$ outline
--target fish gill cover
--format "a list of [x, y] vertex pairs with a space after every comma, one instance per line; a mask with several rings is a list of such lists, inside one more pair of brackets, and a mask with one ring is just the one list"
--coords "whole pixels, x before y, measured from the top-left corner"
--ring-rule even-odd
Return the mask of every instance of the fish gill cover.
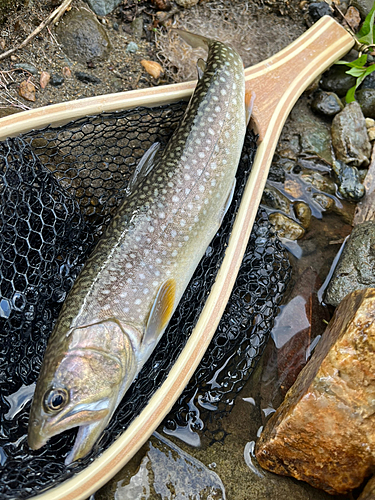
[[[51, 127], [23, 135], [0, 143], [0, 499], [25, 498], [33, 496], [81, 471], [116, 439], [147, 404], [151, 396], [163, 382], [185, 344], [200, 314], [223, 257], [256, 149], [255, 137], [250, 132], [246, 137], [237, 177], [237, 186], [233, 201], [218, 232], [199, 265], [168, 327], [156, 349], [127, 393], [102, 437], [87, 457], [66, 467], [64, 461], [72, 446], [76, 431], [69, 431], [53, 438], [39, 451], [31, 451], [27, 444], [27, 427], [32, 391], [39, 372], [48, 337], [64, 300], [83, 264], [121, 200], [132, 171], [144, 152], [157, 140], [164, 146], [184, 113], [186, 102], [150, 109], [142, 108], [81, 119], [58, 128]], [[190, 383], [166, 419], [166, 427], [171, 430], [192, 423], [191, 401], [195, 400], [203, 408], [217, 408], [216, 417], [231, 409], [235, 395], [250, 376], [267, 340], [290, 273], [289, 262], [279, 242], [270, 229], [266, 215], [259, 212], [230, 301], [210, 346]], [[208, 432], [213, 436], [216, 428], [206, 419]], [[204, 424], [200, 421], [198, 426], [204, 433]]]

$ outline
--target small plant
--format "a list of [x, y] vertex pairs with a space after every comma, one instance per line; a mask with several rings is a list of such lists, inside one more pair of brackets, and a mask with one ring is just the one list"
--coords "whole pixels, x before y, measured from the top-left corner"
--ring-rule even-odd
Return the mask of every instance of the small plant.
[[374, 29], [375, 7], [375, 3], [364, 21], [360, 31], [354, 36], [357, 43], [355, 48], [359, 51], [359, 57], [355, 60], [351, 62], [341, 60], [336, 62], [336, 64], [347, 65], [350, 69], [346, 73], [356, 78], [356, 84], [347, 91], [346, 98], [346, 102], [349, 103], [355, 100], [355, 92], [366, 76], [375, 71], [375, 64], [366, 67], [368, 57], [367, 53], [375, 47], [374, 40]]

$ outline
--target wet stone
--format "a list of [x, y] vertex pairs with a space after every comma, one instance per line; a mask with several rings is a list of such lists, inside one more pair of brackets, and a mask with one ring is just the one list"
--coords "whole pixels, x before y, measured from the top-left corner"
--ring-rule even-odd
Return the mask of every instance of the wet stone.
[[225, 499], [225, 491], [224, 486], [219, 476], [196, 459], [189, 455], [169, 440], [155, 432], [148, 442], [135, 456], [111, 481], [95, 494], [95, 500], [106, 500], [112, 498], [119, 500], [126, 500], [142, 498], [150, 500], [160, 499], [179, 500], [183, 498], [210, 499], [215, 500]]
[[286, 238], [292, 240], [296, 240], [301, 238], [304, 236], [305, 232], [304, 228], [297, 223], [297, 222], [283, 214], [278, 212], [274, 212], [269, 215], [269, 220], [272, 225], [277, 233], [279, 237]]
[[336, 194], [336, 185], [333, 179], [327, 175], [324, 175], [323, 173], [310, 169], [303, 169], [300, 175], [301, 178], [304, 183], [309, 185], [320, 191], [330, 194]]
[[[375, 73], [373, 72], [372, 72], [365, 78], [359, 88], [360, 89], [375, 89]], [[357, 92], [356, 95], [357, 97]]]
[[375, 415], [374, 408], [375, 386], [375, 366], [373, 358], [375, 347], [375, 288], [358, 290], [347, 296], [339, 306], [317, 346], [311, 359], [299, 374], [295, 383], [288, 392], [284, 401], [265, 426], [256, 448], [256, 456], [261, 466], [275, 473], [292, 476], [324, 490], [331, 494], [344, 494], [358, 487], [375, 467]]
[[334, 306], [338, 306], [345, 296], [352, 291], [375, 286], [375, 258], [374, 254], [375, 242], [375, 221], [367, 221], [355, 227], [352, 232], [346, 243], [327, 289], [326, 295], [324, 301]]
[[262, 199], [262, 203], [270, 207], [275, 209], [280, 210], [288, 214], [290, 213], [290, 207], [291, 203], [290, 200], [275, 187], [268, 182], [267, 183], [263, 192]]
[[359, 201], [363, 197], [365, 193], [365, 189], [360, 179], [359, 173], [357, 168], [346, 164], [340, 161], [333, 161], [333, 169], [336, 174], [339, 187], [339, 192], [343, 197], [352, 201]]
[[311, 221], [311, 215], [312, 217], [311, 209], [308, 204], [302, 201], [296, 201], [293, 206], [296, 217], [298, 218], [301, 224], [304, 229], [308, 229], [310, 225]]
[[339, 98], [335, 93], [331, 92], [319, 92], [312, 102], [312, 109], [318, 113], [331, 117], [334, 116], [342, 110], [344, 106]]
[[85, 63], [92, 61], [105, 60], [108, 56], [111, 48], [108, 36], [103, 26], [97, 20], [94, 14], [86, 8], [82, 7], [78, 7], [67, 12], [56, 28], [56, 35], [59, 42], [62, 46], [63, 50], [68, 57], [73, 60]]
[[369, 159], [371, 151], [371, 146], [368, 138], [365, 120], [360, 105], [356, 102], [351, 102], [345, 106], [344, 110], [337, 114], [333, 120], [331, 129], [332, 139], [332, 143], [337, 159], [357, 167], [361, 165], [366, 166], [369, 164]]
[[375, 88], [362, 88], [356, 92], [356, 98], [358, 102], [361, 107], [363, 114], [366, 118], [375, 118]]
[[349, 89], [356, 83], [356, 78], [350, 75], [347, 75], [346, 72], [349, 69], [345, 66], [339, 65], [333, 65], [328, 71], [323, 74], [321, 82], [321, 86], [324, 90], [336, 93], [340, 97], [344, 97]]
[[330, 212], [334, 209], [335, 204], [334, 199], [330, 197], [323, 193], [315, 192], [317, 193], [313, 193], [312, 198], [314, 202], [318, 204], [321, 209], [325, 212], [329, 213]]

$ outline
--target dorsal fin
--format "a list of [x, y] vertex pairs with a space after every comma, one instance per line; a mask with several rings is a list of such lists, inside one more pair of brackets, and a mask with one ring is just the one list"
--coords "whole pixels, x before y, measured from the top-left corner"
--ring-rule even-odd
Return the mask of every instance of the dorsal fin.
[[202, 48], [206, 50], [208, 50], [209, 46], [212, 42], [212, 40], [201, 35], [194, 34], [187, 31], [182, 30], [178, 29], [173, 29], [181, 38], [193, 48]]
[[176, 294], [176, 284], [175, 280], [171, 278], [164, 282], [161, 286], [156, 296], [150, 311], [142, 343], [145, 345], [156, 341], [168, 323], [172, 315], [174, 307]]
[[133, 191], [135, 187], [153, 168], [154, 164], [155, 157], [160, 147], [160, 142], [156, 142], [151, 145], [149, 149], [146, 151], [137, 165], [132, 175], [126, 188], [126, 194], [129, 195]]
[[200, 57], [197, 61], [196, 66], [197, 64], [198, 78], [199, 79], [201, 79], [203, 75], [205, 70], [206, 70], [206, 66], [207, 66], [205, 61], [201, 58]]

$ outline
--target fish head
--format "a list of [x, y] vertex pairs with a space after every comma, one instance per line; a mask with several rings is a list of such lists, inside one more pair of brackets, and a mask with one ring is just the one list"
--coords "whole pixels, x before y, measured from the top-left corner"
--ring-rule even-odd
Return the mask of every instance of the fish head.
[[[91, 449], [106, 426], [123, 395], [121, 391], [125, 380], [129, 379], [129, 386], [134, 376], [134, 360], [133, 351], [129, 348], [119, 352], [110, 352], [98, 343], [103, 325], [92, 325], [70, 333], [73, 339], [68, 350], [58, 357], [47, 347], [31, 407], [29, 420], [28, 439], [29, 446], [33, 449], [39, 449], [52, 437], [74, 427], [80, 427], [72, 450], [66, 460], [66, 464], [85, 456]], [[121, 328], [115, 322], [109, 325], [105, 327], [112, 329]], [[97, 338], [97, 346], [93, 340]]]

